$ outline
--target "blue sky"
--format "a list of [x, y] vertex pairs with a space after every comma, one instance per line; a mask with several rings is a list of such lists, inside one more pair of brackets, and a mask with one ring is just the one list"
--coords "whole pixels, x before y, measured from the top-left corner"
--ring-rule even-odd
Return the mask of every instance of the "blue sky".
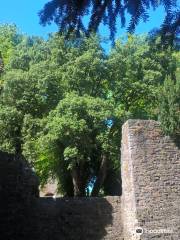
[[[26, 33], [30, 35], [37, 35], [45, 37], [51, 32], [57, 31], [57, 27], [53, 24], [49, 26], [45, 27], [41, 26], [39, 23], [39, 18], [37, 14], [39, 10], [41, 10], [43, 6], [48, 0], [5, 0], [1, 2], [0, 13], [0, 23], [15, 23], [23, 33]], [[164, 11], [162, 7], [161, 7], [155, 11], [151, 10], [150, 11], [150, 15], [151, 15], [150, 19], [147, 23], [143, 23], [141, 22], [138, 26], [136, 30], [136, 33], [143, 33], [147, 32], [153, 28], [155, 27], [159, 27], [163, 20], [164, 16]], [[108, 31], [106, 27], [101, 26], [100, 31], [101, 34], [106, 36], [108, 35]], [[117, 36], [124, 34], [126, 32], [126, 28], [122, 29], [119, 27], [118, 29]]]

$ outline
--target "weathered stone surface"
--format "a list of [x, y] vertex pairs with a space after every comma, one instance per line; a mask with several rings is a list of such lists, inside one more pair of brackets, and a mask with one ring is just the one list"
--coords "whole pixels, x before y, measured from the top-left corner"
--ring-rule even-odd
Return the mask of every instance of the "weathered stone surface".
[[[21, 158], [0, 152], [0, 199], [1, 203], [0, 214], [0, 239], [7, 240], [131, 240], [135, 239], [152, 240], [180, 240], [180, 151], [172, 140], [168, 137], [163, 136], [158, 123], [154, 121], [130, 120], [124, 124], [122, 134], [121, 163], [122, 187], [122, 197], [117, 196], [102, 198], [58, 198], [54, 199], [51, 197], [37, 198], [38, 192], [37, 179], [25, 161]], [[137, 230], [144, 230], [143, 234], [134, 233], [138, 227], [142, 227]]]
[[[146, 239], [144, 240], [156, 239], [163, 240], [167, 239], [180, 240], [180, 151], [175, 144], [170, 138], [163, 135], [158, 122], [153, 121], [129, 120], [124, 124], [122, 132], [122, 170], [122, 187], [123, 191], [122, 198], [122, 215], [124, 226], [124, 240], [139, 239]], [[133, 233], [137, 226], [142, 227], [144, 234], [140, 235]]]

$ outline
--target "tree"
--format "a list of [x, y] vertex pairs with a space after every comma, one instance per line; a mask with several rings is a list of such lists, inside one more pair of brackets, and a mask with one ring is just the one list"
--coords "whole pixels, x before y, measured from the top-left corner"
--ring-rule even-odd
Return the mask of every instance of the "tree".
[[[114, 127], [112, 134], [115, 136], [110, 140], [116, 142], [111, 153], [112, 157], [108, 161], [108, 168], [106, 165], [106, 158], [101, 156], [103, 141], [107, 140], [104, 131], [109, 129], [107, 124], [105, 123], [106, 109], [110, 103], [106, 103], [107, 84], [106, 57], [100, 45], [100, 40], [95, 36], [88, 38], [83, 38], [78, 41], [68, 41], [62, 36], [54, 35], [46, 42], [36, 38], [29, 38], [24, 35], [21, 42], [15, 48], [11, 59], [6, 67], [6, 71], [3, 77], [3, 86], [1, 94], [1, 103], [3, 107], [0, 111], [0, 118], [1, 126], [8, 126], [5, 129], [6, 134], [2, 134], [0, 144], [1, 149], [10, 152], [17, 152], [24, 155], [35, 168], [41, 178], [42, 176], [40, 169], [43, 169], [42, 185], [49, 176], [57, 176], [59, 179], [60, 190], [68, 195], [83, 195], [89, 183], [97, 179], [93, 193], [96, 196], [102, 187], [108, 170], [114, 171], [118, 171], [119, 165], [119, 138], [117, 137], [120, 131]], [[94, 108], [102, 112], [100, 116], [93, 115], [94, 120], [99, 121], [97, 128], [97, 135], [100, 130], [100, 124], [102, 124], [101, 134], [99, 133], [99, 139], [94, 147], [91, 148], [87, 143], [86, 150], [90, 152], [88, 156], [83, 156], [86, 161], [87, 178], [83, 181], [83, 187], [79, 186], [76, 180], [79, 176], [76, 170], [70, 171], [71, 164], [67, 166], [67, 161], [63, 162], [61, 157], [64, 153], [62, 148], [57, 150], [56, 143], [48, 143], [54, 150], [50, 152], [42, 148], [37, 149], [37, 146], [43, 146], [39, 142], [41, 138], [39, 136], [44, 135], [43, 142], [49, 134], [55, 131], [56, 123], [53, 119], [52, 114], [64, 102], [69, 103], [76, 109], [76, 100], [79, 108], [87, 119], [87, 141], [93, 141], [91, 134], [94, 130], [95, 126], [91, 126], [90, 115]], [[84, 141], [82, 130], [79, 134], [80, 128], [71, 129], [72, 125], [75, 127], [78, 122], [75, 118], [69, 119], [68, 113], [63, 116], [62, 111], [67, 112], [66, 108], [62, 108], [60, 117], [57, 113], [57, 120], [66, 122], [70, 121], [68, 126], [74, 135], [77, 134], [77, 138], [74, 138], [80, 147]], [[66, 145], [65, 156], [76, 150], [75, 146]], [[46, 125], [50, 126], [50, 131], [48, 134], [43, 130]], [[59, 161], [58, 168], [54, 169], [53, 166]], [[87, 106], [88, 113], [85, 110], [83, 104]], [[63, 134], [59, 141], [64, 141]], [[72, 179], [74, 179], [74, 191], [73, 188]], [[82, 120], [80, 123], [85, 120], [81, 114]], [[109, 111], [113, 111], [112, 105]], [[69, 136], [69, 143], [72, 138]], [[75, 101], [71, 103], [71, 98]], [[78, 149], [82, 155], [82, 150]], [[74, 92], [74, 94], [66, 94]], [[50, 124], [51, 122], [55, 125]]]
[[96, 97], [96, 96], [101, 97], [105, 97], [107, 92], [106, 86], [108, 81], [107, 76], [107, 67], [105, 63], [106, 57], [102, 48], [100, 45], [100, 39], [96, 36], [92, 36], [89, 38], [84, 38], [80, 44], [76, 47], [76, 51], [78, 51], [78, 54], [72, 57], [63, 65], [62, 69], [63, 73], [62, 75], [62, 79], [68, 92], [75, 91], [81, 96], [85, 94]]
[[13, 53], [15, 47], [21, 40], [21, 34], [19, 34], [16, 26], [15, 25], [7, 24], [2, 24], [4, 25], [0, 25], [0, 50], [4, 64], [6, 65], [9, 61]]
[[[119, 16], [121, 20], [121, 25], [124, 26], [126, 21], [125, 15], [127, 11], [131, 16], [131, 20], [128, 29], [131, 33], [142, 18], [144, 22], [149, 19], [148, 11], [152, 6], [154, 10], [161, 5], [163, 5], [166, 11], [167, 15], [164, 21], [163, 28], [162, 28], [165, 33], [169, 32], [176, 32], [180, 25], [180, 16], [178, 10], [176, 10], [177, 4], [177, 0], [159, 0], [161, 1], [153, 0], [149, 0], [145, 1], [139, 0], [126, 0], [122, 1], [120, 0], [116, 1], [102, 0], [97, 1], [97, 0], [86, 1], [82, 0], [74, 1], [64, 1], [52, 0], [45, 4], [44, 8], [39, 12], [41, 23], [44, 24], [51, 23], [53, 20], [60, 28], [60, 32], [69, 32], [74, 31], [78, 33], [81, 31], [88, 33], [92, 32], [96, 32], [101, 22], [108, 25], [111, 33], [111, 37], [113, 38], [116, 31], [116, 21]], [[85, 15], [89, 15], [89, 23], [86, 29], [83, 19]]]
[[0, 91], [2, 87], [2, 76], [6, 68], [6, 66], [9, 62], [13, 54], [15, 47], [21, 40], [21, 36], [18, 32], [17, 28], [15, 25], [7, 24], [4, 24], [0, 25]]
[[115, 102], [120, 115], [123, 113], [126, 118], [157, 118], [158, 99], [157, 97], [159, 90], [159, 86], [162, 85], [166, 77], [174, 74], [176, 68], [175, 59], [173, 56], [171, 49], [162, 50], [157, 48], [158, 40], [152, 46], [151, 43], [146, 36], [133, 36], [129, 35], [127, 41], [119, 40], [115, 45], [110, 54], [107, 62], [109, 78], [109, 85], [108, 89], [111, 91], [111, 95]]
[[21, 36], [22, 41], [17, 43], [14, 48], [12, 55], [7, 64], [3, 76], [2, 74], [1, 96], [0, 103], [2, 107], [0, 109], [0, 121], [2, 129], [1, 134], [1, 148], [3, 151], [14, 152], [18, 152], [22, 155], [22, 147], [24, 143], [21, 133], [25, 116], [29, 114], [34, 118], [41, 118], [47, 115], [49, 111], [54, 108], [62, 97], [62, 88], [57, 75], [57, 71], [51, 71], [58, 69], [58, 66], [47, 57], [43, 52], [47, 52], [47, 48], [45, 42], [38, 38], [34, 39], [29, 38], [26, 36]]
[[[40, 132], [39, 131], [34, 144], [34, 149], [36, 149], [37, 158], [35, 162], [36, 169], [43, 181], [45, 181], [50, 177], [54, 177], [59, 178], [60, 190], [64, 193], [76, 196], [83, 196], [87, 195], [87, 190], [90, 182], [94, 180], [94, 186], [92, 192], [92, 196], [97, 196], [102, 187], [108, 171], [113, 164], [113, 161], [118, 162], [117, 149], [119, 150], [119, 143], [112, 145], [112, 143], [116, 137], [117, 132], [115, 132], [112, 125], [108, 125], [108, 120], [113, 119], [113, 106], [109, 101], [98, 98], [91, 97], [87, 95], [79, 96], [75, 93], [67, 94], [67, 95], [64, 99], [60, 101], [55, 110], [52, 110], [47, 117]], [[66, 185], [67, 187], [66, 180], [73, 185], [74, 192], [70, 194], [67, 190]]]
[[17, 153], [17, 154], [21, 153], [21, 133], [22, 119], [22, 115], [13, 107], [0, 105], [0, 146], [1, 150], [6, 152], [13, 153]]
[[[177, 140], [177, 143], [180, 144], [180, 140], [179, 142], [180, 136], [180, 68], [179, 68], [177, 68], [176, 77], [175, 81], [170, 78], [167, 78], [162, 87], [159, 96], [159, 120], [161, 124], [163, 130], [166, 134], [171, 136]], [[177, 52], [178, 66], [179, 67], [180, 61], [179, 62], [180, 56]]]
[[15, 45], [11, 56], [2, 75], [2, 89], [0, 93], [0, 150], [21, 154], [33, 165], [41, 180], [42, 186], [52, 176], [58, 179], [60, 192], [68, 196], [89, 196], [88, 190], [91, 185], [92, 190], [91, 195], [96, 196], [100, 194], [112, 194], [111, 182], [119, 182], [120, 164], [119, 154], [121, 134], [121, 126], [127, 118], [158, 118], [158, 94], [162, 87], [166, 77], [170, 77], [173, 81], [177, 81], [174, 72], [178, 68], [177, 61], [179, 57], [178, 52], [173, 52], [172, 48], [158, 49], [158, 38], [153, 43], [145, 37], [129, 36], [127, 41], [118, 41], [110, 54], [106, 55], [101, 46], [101, 38], [96, 36], [67, 39], [64, 35], [54, 34], [47, 41], [35, 37], [21, 36], [21, 41]]

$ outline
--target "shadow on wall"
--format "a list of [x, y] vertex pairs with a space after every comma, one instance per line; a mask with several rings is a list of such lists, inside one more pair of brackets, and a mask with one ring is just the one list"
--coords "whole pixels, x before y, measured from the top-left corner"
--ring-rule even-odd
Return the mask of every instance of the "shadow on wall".
[[179, 135], [173, 138], [174, 142], [180, 151], [180, 133]]
[[38, 180], [37, 178], [31, 169], [29, 165], [22, 157], [11, 154], [4, 153], [0, 151], [0, 212], [0, 238], [6, 240], [18, 240], [22, 239], [25, 240], [26, 230], [25, 231], [26, 225], [26, 220], [28, 215], [29, 209], [31, 205], [33, 200], [36, 199], [39, 194], [38, 189]]
[[101, 198], [59, 198], [55, 199], [51, 198], [38, 198], [36, 209], [39, 211], [32, 211], [36, 214], [30, 218], [32, 219], [36, 219], [39, 227], [38, 231], [40, 234], [37, 239], [48, 240], [50, 239], [55, 240], [100, 240], [107, 235], [106, 229], [107, 225], [112, 225], [112, 207], [109, 202], [105, 199]]
[[[0, 152], [0, 199], [1, 203], [0, 212], [0, 233], [1, 239], [8, 240], [102, 240], [107, 234], [107, 226], [112, 225], [112, 200], [108, 200], [105, 198], [61, 198], [54, 199], [50, 197], [42, 198], [37, 198], [38, 190], [38, 182], [36, 178], [26, 162], [22, 158], [9, 154]], [[107, 239], [115, 239], [117, 238], [111, 237]], [[116, 204], [116, 198], [114, 201]]]

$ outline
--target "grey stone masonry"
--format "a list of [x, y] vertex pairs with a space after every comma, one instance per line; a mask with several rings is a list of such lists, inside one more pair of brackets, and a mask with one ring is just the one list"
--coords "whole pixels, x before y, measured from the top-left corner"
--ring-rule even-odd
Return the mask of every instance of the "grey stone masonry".
[[159, 123], [155, 121], [137, 120], [128, 120], [123, 126], [122, 133], [121, 162], [122, 196], [112, 196], [101, 198], [54, 198], [49, 193], [49, 197], [39, 197], [38, 184], [38, 180], [28, 163], [23, 157], [0, 152], [0, 239], [7, 240], [133, 240], [137, 239], [146, 240], [180, 240], [180, 150], [173, 141], [168, 137], [163, 135]]
[[137, 120], [129, 120], [123, 125], [122, 134], [121, 163], [122, 183], [122, 216], [124, 228], [124, 240], [142, 239], [145, 240], [180, 240], [180, 150], [170, 138], [163, 135], [159, 123], [155, 121]]

